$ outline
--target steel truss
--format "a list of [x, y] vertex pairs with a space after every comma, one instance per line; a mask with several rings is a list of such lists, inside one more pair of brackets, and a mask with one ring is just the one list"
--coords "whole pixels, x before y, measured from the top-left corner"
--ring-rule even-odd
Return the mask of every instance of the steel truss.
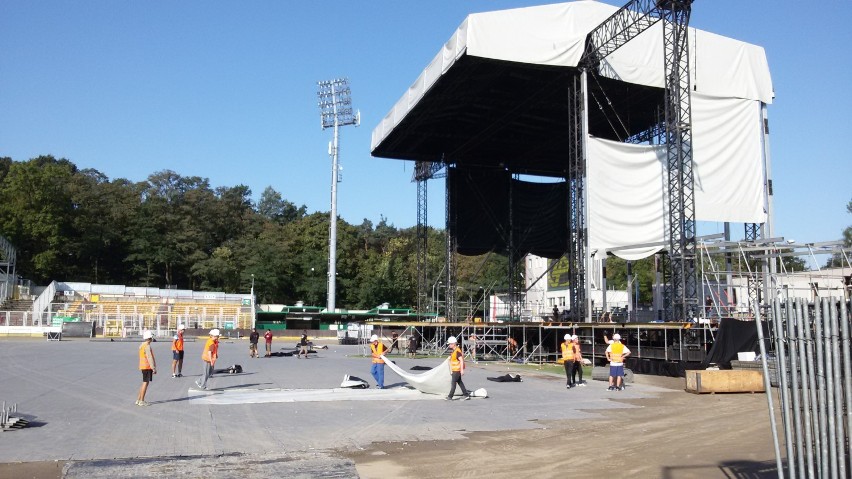
[[667, 279], [666, 319], [670, 321], [682, 321], [692, 317], [698, 305], [697, 297], [694, 180], [691, 143], [692, 139], [688, 42], [688, 24], [693, 0], [631, 0], [588, 35], [585, 52], [579, 66], [587, 71], [599, 71], [601, 60], [658, 22], [663, 20], [665, 79], [665, 141], [667, 149], [669, 217], [669, 251], [668, 259], [670, 275]]
[[584, 107], [582, 83], [580, 76], [574, 76], [568, 92], [568, 100], [570, 124], [569, 159], [570, 163], [566, 180], [568, 186], [569, 236], [567, 257], [569, 265], [570, 318], [574, 321], [583, 321], [586, 317], [586, 292], [587, 280], [586, 249], [587, 237], [585, 207], [585, 164], [583, 150], [583, 128]]
[[[750, 309], [756, 304], [761, 304], [762, 275], [758, 274], [748, 276], [748, 304]], [[760, 224], [756, 223], [746, 223], [744, 226], [744, 242], [753, 243], [762, 237], [761, 233], [762, 229]], [[752, 260], [753, 252], [744, 253], [747, 261]], [[756, 314], [756, 311], [752, 311], [752, 314]]]
[[417, 222], [416, 229], [417, 267], [417, 314], [423, 314], [426, 302], [427, 290], [429, 286], [428, 277], [428, 217], [427, 213], [428, 195], [427, 180], [441, 176], [437, 173], [443, 168], [443, 164], [438, 162], [416, 161], [412, 181], [417, 182]]

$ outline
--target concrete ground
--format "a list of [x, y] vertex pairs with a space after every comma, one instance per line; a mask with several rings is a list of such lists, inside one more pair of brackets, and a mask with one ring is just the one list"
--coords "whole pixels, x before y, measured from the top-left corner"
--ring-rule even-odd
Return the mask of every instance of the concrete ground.
[[[28, 428], [0, 433], [0, 477], [202, 477], [214, 472], [216, 477], [332, 477], [337, 478], [376, 477], [358, 469], [356, 456], [376, 444], [463, 440], [472, 432], [543, 430], [561, 423], [601, 418], [616, 410], [645, 408], [632, 400], [653, 400], [664, 394], [684, 394], [648, 384], [632, 384], [623, 392], [608, 392], [603, 382], [591, 382], [587, 387], [565, 390], [563, 377], [503, 364], [473, 364], [463, 379], [469, 389], [486, 388], [490, 398], [447, 402], [426, 396], [403, 400], [371, 400], [258, 402], [192, 400], [202, 394], [236, 395], [249, 390], [338, 388], [345, 374], [357, 375], [375, 386], [370, 374], [370, 360], [360, 347], [329, 343], [306, 360], [294, 357], [249, 358], [247, 340], [222, 340], [217, 369], [240, 363], [244, 373], [213, 376], [207, 394], [190, 389], [200, 374], [202, 341], [187, 343], [183, 378], [171, 378], [170, 342], [162, 341], [152, 344], [159, 370], [148, 390], [149, 408], [133, 405], [142, 378], [137, 368], [137, 342], [115, 342], [74, 339], [52, 342], [34, 339], [0, 339], [0, 400], [17, 404], [19, 415], [31, 420]], [[441, 359], [409, 359], [393, 356], [393, 360], [404, 369], [441, 364]], [[509, 371], [523, 375], [522, 383], [498, 383], [486, 379]], [[387, 368], [385, 386], [404, 386], [400, 378]], [[296, 341], [274, 341], [274, 350], [292, 351]]]

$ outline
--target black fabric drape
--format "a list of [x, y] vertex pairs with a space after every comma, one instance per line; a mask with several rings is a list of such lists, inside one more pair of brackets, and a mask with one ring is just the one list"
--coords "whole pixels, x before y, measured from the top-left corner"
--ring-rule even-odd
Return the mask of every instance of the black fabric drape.
[[566, 183], [537, 183], [513, 180], [507, 171], [455, 167], [448, 170], [449, 212], [453, 219], [450, 223], [450, 234], [456, 238], [458, 254], [477, 255], [492, 251], [502, 253], [507, 251], [510, 243], [510, 207], [511, 203], [512, 226], [515, 232], [512, 242], [517, 257], [530, 253], [549, 258], [559, 258], [567, 251], [568, 233], [568, 192]]
[[[717, 331], [715, 340], [703, 363], [705, 367], [713, 362], [722, 368], [731, 369], [731, 360], [736, 359], [738, 352], [757, 352], [759, 347], [756, 326], [754, 321], [742, 321], [730, 318], [723, 318]], [[768, 326], [764, 321], [763, 326], [764, 337], [769, 338]]]

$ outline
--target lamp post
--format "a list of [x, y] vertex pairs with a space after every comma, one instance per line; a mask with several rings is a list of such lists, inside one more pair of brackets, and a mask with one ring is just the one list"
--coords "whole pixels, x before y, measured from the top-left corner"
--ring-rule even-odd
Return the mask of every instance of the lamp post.
[[336, 257], [337, 221], [337, 184], [339, 180], [340, 168], [338, 164], [339, 140], [339, 126], [352, 125], [358, 126], [360, 122], [360, 114], [352, 110], [348, 79], [343, 78], [327, 81], [318, 82], [318, 105], [321, 111], [321, 126], [323, 130], [330, 128], [334, 129], [333, 141], [329, 144], [329, 154], [332, 158], [331, 208], [329, 234], [329, 253], [327, 311], [334, 312], [336, 308]]
[[256, 326], [255, 323], [256, 314], [255, 309], [256, 302], [254, 290], [254, 280], [255, 276], [252, 272], [251, 277], [251, 287], [250, 291], [251, 299], [250, 303], [251, 309], [251, 317], [252, 323], [251, 325], [253, 329]]

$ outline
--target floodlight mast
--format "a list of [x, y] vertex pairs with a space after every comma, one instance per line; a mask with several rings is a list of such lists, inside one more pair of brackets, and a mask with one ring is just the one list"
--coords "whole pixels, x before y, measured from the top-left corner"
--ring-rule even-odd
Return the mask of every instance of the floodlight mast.
[[328, 284], [327, 303], [327, 312], [336, 312], [336, 264], [337, 256], [336, 252], [337, 232], [337, 184], [339, 180], [339, 127], [349, 125], [359, 126], [360, 122], [360, 114], [352, 110], [349, 84], [347, 78], [339, 78], [334, 80], [318, 82], [318, 103], [321, 113], [321, 126], [323, 130], [330, 128], [334, 129], [333, 139], [329, 148], [329, 154], [332, 158], [331, 208], [329, 232]]

